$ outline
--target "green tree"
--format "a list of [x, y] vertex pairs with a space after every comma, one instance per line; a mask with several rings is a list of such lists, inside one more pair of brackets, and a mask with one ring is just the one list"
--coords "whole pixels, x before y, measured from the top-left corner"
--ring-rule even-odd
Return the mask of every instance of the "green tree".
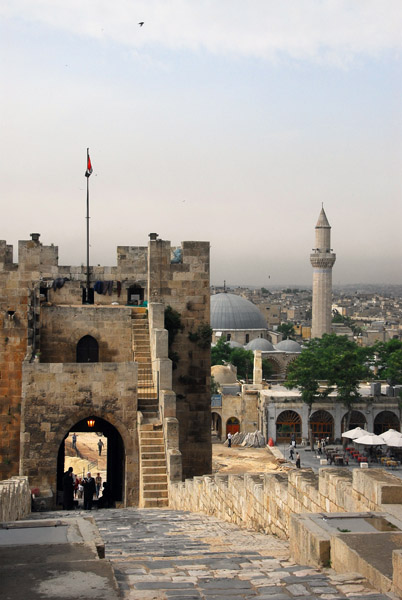
[[265, 380], [271, 379], [272, 375], [273, 375], [274, 369], [272, 363], [267, 359], [262, 358], [262, 375]]
[[254, 355], [252, 351], [248, 351], [242, 348], [231, 348], [229, 344], [221, 338], [211, 350], [211, 365], [218, 365], [226, 363], [229, 363], [236, 366], [238, 378], [248, 380], [252, 375], [254, 363]]
[[249, 351], [242, 348], [233, 348], [231, 352], [229, 362], [237, 367], [238, 378], [247, 380], [252, 377], [254, 362], [254, 355], [252, 351]]
[[378, 342], [373, 347], [375, 359], [375, 364], [378, 370], [377, 374], [379, 379], [385, 379], [392, 385], [394, 385], [402, 383], [402, 342], [396, 339], [392, 339], [387, 342]]
[[229, 343], [225, 342], [222, 336], [215, 345], [211, 349], [211, 365], [221, 365], [226, 362], [230, 362], [231, 347], [230, 347]]
[[[312, 339], [302, 351], [297, 359], [289, 365], [287, 379], [284, 385], [288, 388], [296, 387], [300, 390], [302, 399], [308, 406], [309, 437], [311, 446], [313, 448], [313, 439], [311, 427], [311, 415], [314, 402], [325, 399], [337, 387], [337, 401], [341, 401], [347, 410], [346, 421], [346, 427], [349, 427], [351, 413], [355, 402], [359, 400], [359, 382], [370, 377], [369, 364], [370, 349], [359, 347], [345, 336], [324, 335], [321, 339], [317, 338]], [[326, 381], [325, 387], [320, 385], [320, 381]]]
[[293, 339], [295, 336], [294, 324], [290, 322], [288, 323], [283, 323], [278, 326], [277, 331], [283, 334], [283, 339], [290, 338], [288, 339]]

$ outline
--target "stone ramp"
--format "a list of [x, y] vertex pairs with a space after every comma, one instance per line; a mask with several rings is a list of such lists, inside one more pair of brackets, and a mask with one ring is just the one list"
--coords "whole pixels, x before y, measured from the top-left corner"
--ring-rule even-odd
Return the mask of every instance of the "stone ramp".
[[85, 522], [81, 527], [76, 517], [64, 518], [62, 525], [56, 518], [52, 527], [52, 513], [48, 513], [48, 518], [44, 526], [38, 521], [25, 522], [23, 526], [20, 522], [9, 523], [10, 529], [0, 529], [0, 597], [9, 600], [95, 600], [118, 600], [118, 591], [111, 562], [98, 558], [104, 551], [94, 523]]

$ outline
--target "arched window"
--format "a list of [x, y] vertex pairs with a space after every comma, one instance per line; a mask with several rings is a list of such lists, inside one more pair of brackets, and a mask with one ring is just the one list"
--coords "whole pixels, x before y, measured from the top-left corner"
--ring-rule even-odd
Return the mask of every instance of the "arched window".
[[331, 414], [324, 410], [318, 410], [311, 415], [311, 426], [313, 437], [320, 439], [327, 436], [330, 440], [334, 440], [334, 420]]
[[245, 342], [246, 344], [249, 343], [249, 334], [246, 334], [245, 337]]
[[294, 435], [296, 442], [301, 442], [301, 419], [300, 415], [296, 412], [292, 410], [287, 410], [279, 413], [276, 423], [276, 443], [289, 443]]
[[99, 348], [97, 340], [90, 335], [86, 335], [80, 339], [77, 345], [76, 352], [76, 362], [78, 363], [99, 362]]

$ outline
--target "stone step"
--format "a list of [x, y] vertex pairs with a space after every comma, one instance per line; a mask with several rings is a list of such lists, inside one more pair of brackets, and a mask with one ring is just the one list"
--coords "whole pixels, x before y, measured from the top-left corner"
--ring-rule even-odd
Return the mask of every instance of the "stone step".
[[147, 440], [155, 440], [150, 442], [152, 445], [155, 441], [159, 441], [159, 443], [163, 443], [163, 432], [161, 431], [142, 431], [140, 432], [141, 440], [141, 444], [147, 443]]
[[160, 476], [167, 477], [166, 472], [166, 467], [165, 465], [161, 465], [159, 466], [143, 466], [142, 470], [143, 474], [144, 477], [149, 476]]
[[138, 411], [142, 412], [146, 418], [151, 418], [151, 414], [152, 412], [152, 417], [157, 418], [158, 418], [159, 413], [159, 409], [158, 405], [150, 405], [138, 403]]
[[162, 424], [160, 423], [154, 423], [156, 424], [148, 423], [146, 424], [142, 423], [140, 429], [141, 433], [143, 431], [161, 431], [162, 429]]
[[142, 458], [142, 463], [144, 471], [150, 469], [162, 469], [160, 468], [166, 469], [166, 460], [164, 456], [160, 458]]
[[161, 452], [155, 453], [157, 452], [150, 451], [146, 450], [148, 451], [141, 451], [141, 459], [143, 463], [147, 465], [149, 464], [150, 466], [150, 463], [146, 463], [143, 461], [152, 461], [152, 466], [156, 466], [162, 463], [159, 462], [161, 461], [164, 463], [166, 463], [165, 455], [165, 451]]
[[168, 491], [166, 490], [146, 490], [144, 489], [143, 495], [144, 499], [147, 499], [168, 498]]
[[162, 485], [165, 487], [161, 488], [151, 488], [154, 489], [166, 489], [167, 483], [167, 475], [165, 474], [143, 474], [142, 477], [144, 485], [144, 489], [149, 489], [147, 486], [152, 483], [153, 484]]
[[145, 438], [141, 436], [141, 447], [154, 446], [159, 446], [163, 447], [163, 436], [153, 437], [145, 437]]
[[167, 507], [168, 505], [168, 498], [161, 498], [159, 499], [144, 499], [144, 508], [154, 508]]
[[167, 482], [149, 482], [143, 481], [143, 487], [144, 497], [154, 492], [163, 497], [165, 492], [167, 493]]
[[154, 445], [150, 444], [144, 445], [141, 444], [141, 451], [144, 453], [151, 453], [149, 452], [160, 454], [164, 453], [164, 447], [162, 444]]
[[140, 396], [138, 399], [138, 405], [147, 406], [158, 406], [158, 403], [156, 395], [153, 397], [144, 397]]

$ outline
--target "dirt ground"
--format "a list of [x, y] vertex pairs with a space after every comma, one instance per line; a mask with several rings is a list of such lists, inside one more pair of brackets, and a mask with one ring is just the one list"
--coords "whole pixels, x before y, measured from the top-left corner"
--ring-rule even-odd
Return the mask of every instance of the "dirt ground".
[[212, 464], [212, 473], [230, 473], [235, 474], [250, 473], [273, 472], [284, 471], [286, 467], [280, 466], [268, 448], [248, 448], [239, 446], [235, 446], [230, 448], [222, 444], [213, 444], [212, 449], [213, 453]]

